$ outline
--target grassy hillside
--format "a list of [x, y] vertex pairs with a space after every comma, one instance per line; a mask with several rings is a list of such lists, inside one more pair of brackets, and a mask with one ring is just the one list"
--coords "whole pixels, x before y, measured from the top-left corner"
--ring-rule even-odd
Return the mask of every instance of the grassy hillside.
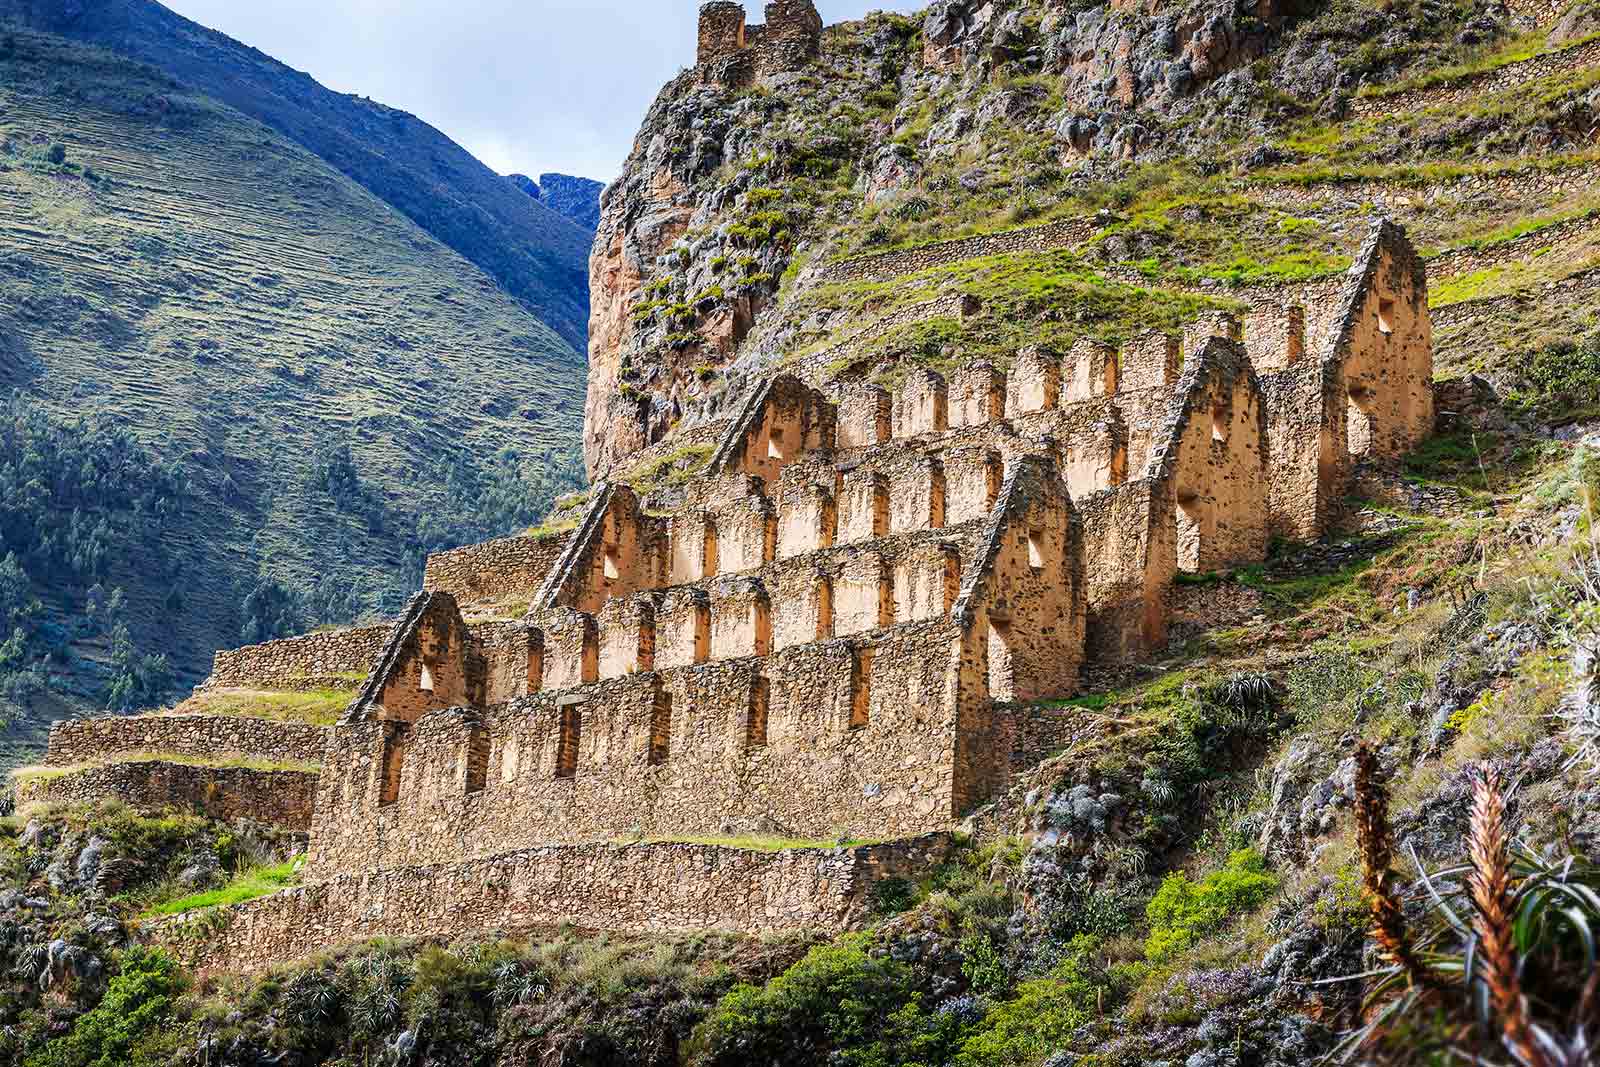
[[149, 0], [0, 0], [0, 18], [101, 46], [152, 65], [195, 89], [268, 125], [351, 178], [475, 264], [579, 350], [586, 344], [589, 233], [558, 212], [524, 196], [445, 135], [413, 116], [361, 97], [338, 94], [256, 50], [194, 23]]
[[107, 581], [127, 588], [134, 635], [170, 654], [182, 680], [202, 671], [215, 647], [238, 643], [241, 601], [260, 571], [307, 588], [334, 574], [362, 607], [389, 606], [414, 579], [419, 553], [432, 545], [499, 532], [480, 507], [515, 521], [540, 510], [579, 433], [583, 358], [492, 279], [321, 160], [253, 120], [122, 57], [47, 35], [18, 32], [0, 36], [0, 388], [25, 390], [62, 417], [85, 416], [130, 429], [160, 457], [181, 462], [193, 489], [184, 515], [164, 535], [185, 595], [182, 615], [164, 617], [165, 580], [134, 561]]

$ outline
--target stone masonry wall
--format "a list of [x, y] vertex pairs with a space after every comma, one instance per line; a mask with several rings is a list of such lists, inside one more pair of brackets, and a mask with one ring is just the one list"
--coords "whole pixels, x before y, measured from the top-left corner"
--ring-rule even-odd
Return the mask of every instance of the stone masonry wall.
[[915, 834], [940, 829], [955, 817], [950, 755], [954, 747], [952, 657], [957, 638], [948, 623], [904, 624], [866, 637], [815, 642], [778, 651], [769, 657], [720, 661], [637, 674], [532, 697], [480, 713], [454, 709], [428, 715], [406, 730], [380, 720], [339, 726], [325, 766], [311, 861], [316, 875], [469, 859], [507, 848], [613, 839], [633, 833], [655, 836], [702, 836], [758, 830], [814, 839]]
[[212, 673], [200, 688], [204, 690], [247, 689], [274, 691], [308, 691], [328, 689], [355, 689], [370, 668], [373, 658], [382, 650], [390, 627], [380, 626], [317, 633], [215, 653]]
[[1101, 227], [1094, 217], [1081, 217], [1031, 228], [988, 234], [831, 263], [822, 268], [818, 280], [823, 283], [839, 283], [868, 281], [879, 282], [933, 268], [976, 258], [1022, 252], [1037, 252], [1077, 247], [1088, 241]]
[[1442, 86], [1431, 86], [1394, 94], [1360, 97], [1352, 101], [1350, 111], [1352, 117], [1399, 113], [1429, 108], [1473, 102], [1551, 76], [1576, 72], [1600, 63], [1600, 40], [1595, 40], [1559, 51], [1536, 56], [1473, 76], [1466, 77]]
[[148, 814], [177, 809], [222, 821], [250, 820], [300, 831], [310, 830], [317, 786], [317, 773], [198, 766], [160, 761], [134, 761], [100, 765], [61, 774], [25, 776], [17, 780], [16, 799], [19, 810], [33, 804], [80, 805], [117, 801]]
[[442, 939], [477, 931], [524, 934], [568, 924], [584, 929], [663, 933], [719, 930], [760, 935], [792, 932], [839, 933], [866, 921], [871, 887], [890, 878], [916, 878], [949, 854], [950, 838], [939, 834], [911, 840], [854, 848], [762, 852], [699, 844], [658, 843], [551, 846], [504, 854], [460, 865], [411, 867], [375, 873], [346, 875], [222, 910], [226, 936], [192, 938], [182, 917], [145, 925], [142, 937], [167, 947], [187, 965], [203, 973], [254, 972], [319, 951], [378, 936]]
[[450, 593], [464, 608], [509, 599], [532, 600], [562, 552], [568, 533], [556, 533], [538, 537], [521, 537], [501, 539], [433, 555], [428, 558], [424, 580], [424, 589]]
[[51, 727], [46, 765], [57, 767], [74, 766], [117, 758], [130, 753], [152, 753], [206, 759], [234, 756], [256, 757], [288, 762], [321, 763], [329, 732], [325, 727], [244, 717], [189, 715], [128, 716], [58, 721]]

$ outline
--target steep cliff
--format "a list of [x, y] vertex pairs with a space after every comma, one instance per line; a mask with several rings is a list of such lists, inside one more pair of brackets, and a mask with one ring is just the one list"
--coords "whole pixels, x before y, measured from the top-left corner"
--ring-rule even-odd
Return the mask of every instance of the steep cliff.
[[[667, 85], [646, 117], [622, 175], [605, 195], [591, 266], [592, 318], [585, 452], [591, 474], [600, 476], [678, 427], [715, 419], [748, 370], [836, 349], [852, 375], [885, 375], [906, 361], [1005, 354], [1024, 321], [1069, 342], [1074, 331], [1116, 338], [1142, 325], [1174, 326], [1166, 305], [1187, 289], [1226, 300], [1230, 286], [1299, 280], [1343, 269], [1363, 230], [1362, 201], [1340, 199], [1334, 177], [1354, 178], [1377, 161], [1408, 183], [1484, 157], [1578, 145], [1586, 134], [1587, 82], [1508, 104], [1522, 111], [1485, 142], [1485, 120], [1463, 105], [1452, 112], [1380, 107], [1397, 88], [1435, 86], [1518, 62], [1547, 47], [1526, 35], [1539, 13], [1486, 4], [1230, 3], [1088, 5], [1050, 0], [941, 0], [916, 18], [881, 14], [826, 29], [816, 59], [754, 71], [727, 56], [709, 58]], [[926, 248], [941, 240], [1016, 231], [1008, 251], [1034, 254], [1024, 286], [1000, 279], [977, 255], [935, 255], [948, 276], [868, 291], [894, 275], [865, 275], [842, 262], [874, 252]], [[1480, 241], [1504, 224], [1505, 203], [1475, 206], [1453, 220], [1393, 205], [1413, 233], [1436, 245]], [[958, 289], [979, 297], [963, 317], [917, 312], [910, 297]], [[1067, 273], [1076, 304], [1066, 323], [1050, 301], [1018, 298], [1044, 284], [1059, 300]], [[1285, 192], [1320, 179], [1329, 196]], [[1068, 226], [1072, 240], [1049, 241], [1048, 223]]]

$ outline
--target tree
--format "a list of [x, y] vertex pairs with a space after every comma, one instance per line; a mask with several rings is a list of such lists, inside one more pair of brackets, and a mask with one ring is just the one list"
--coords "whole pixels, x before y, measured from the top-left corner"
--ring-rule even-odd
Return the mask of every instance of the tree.
[[31, 583], [28, 576], [17, 559], [15, 552], [10, 552], [0, 562], [0, 632], [15, 625], [23, 618], [34, 613], [39, 609], [39, 605], [32, 595]]
[[112, 631], [112, 680], [107, 690], [106, 707], [109, 711], [125, 713], [161, 704], [173, 685], [173, 673], [166, 656], [142, 654], [133, 644], [127, 625], [120, 622]]
[[240, 635], [245, 644], [254, 644], [273, 640], [303, 632], [306, 628], [304, 597], [299, 590], [288, 587], [269, 577], [262, 577], [244, 599], [241, 610], [242, 622]]

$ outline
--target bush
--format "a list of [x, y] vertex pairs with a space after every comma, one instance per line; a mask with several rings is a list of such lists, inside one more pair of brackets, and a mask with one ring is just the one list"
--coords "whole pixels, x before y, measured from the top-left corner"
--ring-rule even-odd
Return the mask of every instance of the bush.
[[63, 145], [58, 143], [50, 146], [46, 153], [46, 161], [53, 165], [58, 166], [65, 164], [67, 157], [67, 148]]
[[1266, 871], [1265, 859], [1252, 848], [1233, 853], [1224, 869], [1208, 875], [1196, 884], [1183, 871], [1169, 875], [1145, 910], [1152, 929], [1146, 944], [1146, 955], [1153, 963], [1169, 960], [1191, 947], [1205, 934], [1220, 928], [1233, 916], [1259, 906], [1278, 890], [1278, 879]]
[[960, 1016], [925, 1012], [908, 967], [891, 959], [871, 956], [864, 937], [854, 936], [836, 944], [814, 948], [794, 966], [762, 988], [743, 983], [728, 993], [695, 1033], [697, 1055], [690, 1062], [706, 1067], [741, 1067], [756, 1063], [778, 1067], [812, 1067], [820, 1063], [848, 1064], [854, 1067], [911, 1067], [949, 1061], [961, 1029]]
[[182, 990], [185, 982], [175, 962], [162, 951], [134, 947], [121, 954], [118, 973], [111, 981], [101, 1004], [77, 1019], [69, 1033], [34, 1052], [25, 1061], [26, 1067], [125, 1067], [166, 1062], [176, 1045], [170, 1026], [174, 999]]
[[1070, 956], [1047, 977], [1021, 983], [1013, 1000], [991, 1008], [978, 1031], [966, 1040], [956, 1061], [957, 1067], [1018, 1067], [1041, 1062], [1049, 1053], [1064, 1048], [1073, 1033], [1093, 1018], [1104, 986], [1093, 977], [1088, 961], [1098, 942], [1082, 936], [1071, 943]]

